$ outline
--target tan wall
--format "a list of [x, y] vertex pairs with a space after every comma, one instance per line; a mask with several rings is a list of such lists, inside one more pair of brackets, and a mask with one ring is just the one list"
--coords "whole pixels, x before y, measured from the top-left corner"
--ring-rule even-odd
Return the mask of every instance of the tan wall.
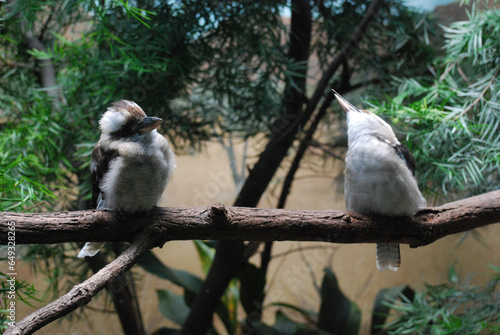
[[[402, 266], [399, 272], [377, 272], [375, 264], [375, 246], [370, 244], [345, 245], [321, 243], [278, 242], [274, 244], [273, 255], [278, 255], [270, 264], [266, 303], [280, 301], [292, 303], [313, 310], [319, 310], [319, 296], [313, 284], [313, 277], [319, 286], [323, 269], [330, 265], [338, 277], [341, 288], [347, 296], [359, 305], [363, 313], [363, 334], [367, 334], [373, 301], [378, 291], [382, 288], [403, 284], [421, 288], [424, 283], [437, 284], [446, 282], [448, 266], [456, 262], [456, 270], [464, 275], [470, 272], [476, 272], [475, 282], [480, 283], [488, 279], [487, 263], [500, 264], [500, 245], [498, 241], [500, 225], [494, 225], [478, 230], [481, 236], [481, 244], [471, 235], [458, 245], [464, 234], [450, 236], [428, 246], [412, 250], [406, 245], [402, 246]], [[203, 154], [178, 157], [178, 167], [162, 201], [161, 206], [203, 206], [217, 202], [232, 205], [235, 194], [226, 153], [218, 143], [210, 143]], [[325, 166], [324, 171], [314, 173], [304, 170], [299, 171], [286, 208], [315, 210], [332, 209], [344, 209], [343, 198], [335, 194], [334, 171], [343, 168], [339, 166]], [[137, 269], [141, 282], [139, 293], [146, 327], [149, 332], [168, 324], [157, 309], [156, 289], [173, 288], [166, 282]], [[201, 276], [200, 264], [192, 242], [169, 242], [161, 249], [154, 250], [169, 266], [190, 271]], [[85, 321], [65, 321], [42, 328], [38, 334], [88, 334], [90, 325]], [[116, 316], [90, 312], [94, 334], [109, 334], [120, 333], [120, 326]], [[260, 207], [273, 207], [276, 203], [276, 197], [266, 194], [261, 203]], [[33, 309], [25, 306], [19, 312], [18, 319]], [[270, 310], [265, 315], [265, 320], [272, 323], [274, 312]], [[19, 276], [29, 278], [29, 272], [24, 270]], [[91, 307], [100, 307], [101, 304], [90, 303]]]

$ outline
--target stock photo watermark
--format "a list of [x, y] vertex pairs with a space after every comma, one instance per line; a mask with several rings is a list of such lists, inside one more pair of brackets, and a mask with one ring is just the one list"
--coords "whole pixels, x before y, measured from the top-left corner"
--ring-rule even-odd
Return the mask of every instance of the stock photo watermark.
[[8, 234], [7, 241], [8, 239], [7, 252], [7, 265], [8, 267], [6, 273], [7, 281], [6, 304], [6, 311], [7, 325], [8, 327], [15, 326], [16, 318], [16, 279], [17, 275], [16, 268], [16, 255], [15, 232], [15, 222], [9, 220], [8, 225]]

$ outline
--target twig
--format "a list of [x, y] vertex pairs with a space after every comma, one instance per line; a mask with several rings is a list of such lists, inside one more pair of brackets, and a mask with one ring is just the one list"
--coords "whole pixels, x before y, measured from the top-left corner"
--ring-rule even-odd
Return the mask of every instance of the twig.
[[476, 99], [476, 100], [463, 111], [453, 119], [456, 120], [465, 114], [470, 110], [472, 109], [472, 107], [476, 105], [482, 98], [486, 92], [491, 86], [496, 78], [500, 71], [500, 67], [499, 69], [498, 67], [495, 73], [489, 82]]
[[41, 201], [28, 207], [23, 209], [22, 212], [29, 212], [36, 208], [41, 206], [47, 203], [44, 199], [43, 201]]
[[300, 246], [296, 248], [290, 248], [289, 250], [279, 253], [272, 255], [272, 258], [275, 259], [281, 257], [286, 257], [293, 253], [302, 251], [313, 250], [321, 249], [321, 250], [325, 249], [325, 252], [331, 249], [332, 248], [336, 248], [338, 247], [334, 246], [316, 245], [308, 246]]
[[445, 69], [445, 70], [441, 76], [440, 75], [439, 81], [443, 81], [453, 68], [454, 67], [456, 63], [450, 63], [452, 64], [448, 64], [448, 65]]
[[469, 85], [470, 85], [470, 81], [469, 80], [465, 74], [460, 66], [457, 66], [457, 70], [464, 81]]

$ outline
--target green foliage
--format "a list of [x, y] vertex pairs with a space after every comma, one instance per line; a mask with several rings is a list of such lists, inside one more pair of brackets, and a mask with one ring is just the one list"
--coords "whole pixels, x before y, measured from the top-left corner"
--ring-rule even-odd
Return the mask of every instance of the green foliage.
[[[73, 197], [76, 192], [60, 185], [65, 185], [69, 187], [73, 184], [71, 174], [73, 169], [66, 156], [68, 131], [66, 127], [67, 121], [61, 113], [54, 108], [50, 100], [23, 68], [6, 71], [3, 67], [0, 72], [0, 210], [21, 212], [53, 209], [57, 206], [63, 206], [68, 197]], [[20, 262], [21, 256], [31, 259], [36, 255], [41, 255], [38, 263], [34, 263], [35, 268], [43, 270], [50, 267], [50, 281], [55, 286], [66, 278], [60, 274], [66, 270], [69, 275], [75, 269], [79, 269], [68, 265], [68, 260], [64, 253], [65, 245], [50, 246], [44, 245], [35, 247], [31, 246], [23, 247], [23, 253], [19, 252], [17, 256]]]
[[371, 334], [384, 333], [381, 330], [386, 322], [389, 312], [391, 308], [387, 303], [387, 301], [396, 301], [399, 297], [404, 297], [405, 301], [413, 301], [415, 292], [410, 286], [406, 285], [401, 285], [394, 287], [386, 288], [379, 291], [375, 299], [373, 311], [372, 315], [371, 328]]
[[195, 240], [193, 242], [195, 246], [199, 256], [201, 263], [203, 272], [206, 274], [209, 270], [215, 255], [215, 252], [214, 245], [211, 245], [205, 241]]
[[201, 287], [202, 281], [199, 277], [193, 275], [188, 272], [180, 270], [173, 269], [164, 265], [154, 254], [152, 251], [147, 251], [137, 264], [145, 270], [163, 279], [165, 279], [181, 287], [185, 290], [194, 293], [198, 292]]
[[239, 296], [242, 306], [247, 314], [250, 315], [255, 309], [256, 305], [262, 306], [265, 297], [266, 273], [260, 268], [250, 263], [246, 263], [242, 268], [237, 276], [240, 283], [240, 292]]
[[349, 335], [353, 335], [358, 334], [361, 320], [361, 314], [358, 306], [347, 298], [341, 291], [336, 278], [332, 270], [326, 268], [321, 287], [321, 304], [318, 319], [318, 327], [323, 330], [331, 334], [338, 335], [342, 334]]
[[[239, 129], [255, 133], [254, 128], [269, 121], [269, 114], [277, 110], [279, 93], [278, 80], [283, 79], [283, 72], [289, 62], [284, 55], [279, 37], [284, 29], [280, 22], [279, 1], [261, 1], [258, 6], [234, 3], [226, 5], [210, 1], [189, 1], [171, 1], [160, 3], [149, 1], [141, 2], [141, 9], [119, 1], [104, 4], [100, 6], [93, 2], [82, 2], [83, 6], [67, 4], [63, 7], [72, 13], [66, 25], [58, 25], [53, 22], [61, 19], [57, 16], [47, 22], [52, 34], [44, 36], [51, 47], [46, 51], [31, 50], [29, 54], [37, 59], [51, 59], [60, 70], [57, 78], [70, 114], [89, 121], [88, 126], [76, 131], [85, 134], [84, 138], [95, 140], [95, 135], [89, 135], [89, 131], [96, 125], [96, 120], [110, 102], [123, 98], [136, 101], [148, 113], [164, 118], [163, 128], [176, 146], [196, 146], [213, 135], [213, 129], [223, 118], [231, 118], [231, 122], [226, 122], [223, 131], [229, 131], [230, 126], [246, 123], [248, 127]], [[57, 12], [59, 4], [48, 2], [37, 7], [14, 7], [9, 14], [9, 24], [26, 11]], [[229, 111], [205, 106], [198, 108], [190, 102], [194, 86]], [[191, 107], [171, 103], [174, 98], [187, 102]], [[67, 34], [68, 28], [83, 32], [79, 34]], [[250, 72], [257, 68], [261, 69], [258, 75]], [[243, 15], [247, 16], [246, 20], [234, 19]], [[85, 16], [92, 12], [92, 22]]]
[[[50, 110], [46, 109], [46, 95], [33, 87], [26, 90], [26, 85], [33, 85], [32, 79], [24, 70], [0, 69], [0, 211], [8, 211], [21, 212], [50, 207], [50, 202], [56, 198], [50, 185], [64, 178], [68, 165], [61, 153], [60, 140], [65, 133], [56, 120], [57, 116], [52, 116]], [[12, 282], [6, 281], [11, 278], [0, 271], [1, 280], [0, 295], [0, 329], [4, 329], [11, 320], [9, 308], [11, 302], [29, 304], [33, 300], [37, 300], [36, 293], [34, 286], [22, 280], [16, 279]], [[9, 262], [15, 262], [16, 254], [10, 255], [11, 249], [16, 246], [9, 246], [8, 257]], [[0, 253], [7, 252], [7, 247], [1, 247]], [[8, 264], [7, 259], [2, 259], [3, 264]], [[11, 287], [15, 288], [12, 292]]]
[[[325, 268], [324, 274], [319, 294], [321, 301], [318, 312], [306, 310], [298, 306], [282, 303], [273, 303], [268, 307], [280, 307], [276, 314], [276, 322], [271, 326], [266, 326], [264, 334], [343, 334], [347, 335], [354, 334], [358, 334], [361, 323], [361, 314], [358, 306], [347, 298], [342, 292], [339, 286], [335, 275], [331, 269]], [[287, 310], [297, 312], [307, 321], [306, 323], [292, 320], [282, 310]]]
[[45, 95], [33, 88], [27, 91], [21, 91], [18, 85], [32, 84], [31, 80], [24, 76], [16, 77], [14, 70], [4, 72], [0, 69], [0, 210], [21, 211], [38, 204], [44, 200], [55, 199], [54, 195], [47, 185], [63, 179], [68, 167], [67, 161], [62, 154], [61, 143], [65, 132], [58, 122], [58, 116], [53, 114], [47, 107]]
[[169, 291], [165, 290], [159, 290], [157, 291], [159, 303], [159, 309], [164, 316], [178, 325], [182, 326], [189, 313], [189, 308], [184, 301], [183, 297]]
[[392, 124], [399, 125], [399, 130], [406, 138], [406, 142], [414, 154], [418, 163], [417, 169], [419, 181], [427, 192], [439, 195], [438, 190], [448, 199], [481, 193], [500, 188], [500, 102], [499, 98], [500, 84], [499, 72], [500, 56], [500, 43], [498, 37], [500, 30], [500, 10], [488, 10], [483, 12], [472, 11], [471, 21], [453, 23], [446, 29], [445, 56], [437, 61], [433, 69], [435, 76], [433, 80], [414, 78], [395, 79], [395, 83], [399, 85], [399, 94], [386, 103], [375, 103], [379, 112], [391, 119]]
[[[439, 53], [439, 48], [441, 41], [441, 35], [435, 19], [427, 13], [417, 13], [405, 6], [404, 2], [394, 1], [387, 1], [382, 4], [378, 14], [370, 25], [365, 36], [361, 40], [356, 52], [349, 57], [348, 63], [344, 64], [343, 73], [334, 77], [337, 87], [345, 91], [354, 86], [362, 86], [371, 81], [378, 83], [389, 81], [393, 75], [406, 76], [420, 76], [425, 73], [427, 64], [431, 62]], [[318, 55], [320, 67], [326, 70], [332, 58], [332, 50], [338, 50], [347, 40], [364, 17], [366, 8], [370, 5], [371, 1], [323, 1], [317, 10], [319, 16], [317, 22], [319, 26], [313, 45], [313, 49]], [[390, 92], [394, 91], [385, 85], [378, 85], [376, 89]]]
[[496, 288], [499, 281], [500, 268], [492, 267], [495, 272], [493, 278], [483, 286], [475, 286], [470, 284], [470, 277], [460, 281], [452, 266], [450, 270], [449, 283], [435, 286], [427, 285], [425, 289], [417, 292], [412, 300], [403, 295], [400, 296], [401, 301], [395, 298], [388, 298], [386, 305], [394, 311], [396, 319], [386, 324], [383, 334], [438, 334], [443, 335], [480, 334], [498, 334], [500, 330], [500, 295]]
[[266, 331], [262, 332], [263, 335], [299, 335], [303, 334], [312, 335], [324, 335], [331, 334], [315, 328], [313, 328], [308, 326], [302, 323], [296, 321], [292, 319], [283, 312], [279, 310], [276, 314], [276, 318], [275, 322], [272, 327], [267, 325]]
[[[16, 312], [19, 308], [15, 305], [11, 305], [12, 302], [17, 303], [21, 301], [31, 306], [30, 301], [37, 300], [36, 293], [37, 293], [33, 285], [25, 281], [16, 279], [9, 276], [0, 271], [0, 332], [3, 333], [3, 330], [7, 328], [9, 324], [16, 320]], [[0, 249], [1, 253], [5, 248], [3, 245]], [[13, 310], [14, 314], [10, 314]], [[7, 259], [0, 259], [3, 261]]]
[[[274, 303], [264, 308], [273, 307], [279, 307], [274, 325], [268, 325], [261, 323], [253, 329], [259, 334], [326, 334], [358, 334], [361, 320], [359, 307], [342, 294], [335, 276], [330, 269], [325, 269], [320, 292], [321, 302], [318, 312], [312, 312], [293, 305], [282, 303]], [[173, 269], [164, 264], [149, 250], [137, 264], [145, 270], [178, 286], [184, 290], [184, 297], [165, 290], [158, 290], [159, 309], [166, 318], [181, 326], [186, 317], [195, 295], [201, 287], [202, 279], [185, 271]], [[234, 289], [238, 286], [236, 281], [232, 282], [216, 312], [225, 327], [225, 331], [229, 334], [236, 334], [240, 322], [237, 311], [240, 304], [247, 312], [255, 310], [255, 304], [263, 304], [266, 281], [265, 274], [255, 265], [248, 263], [238, 274], [239, 290]], [[199, 257], [202, 260], [212, 253], [213, 249], [208, 245], [198, 240], [196, 244], [200, 249]], [[304, 316], [308, 324], [293, 320], [284, 314], [282, 310], [294, 311]], [[216, 330], [212, 328], [209, 333], [218, 334]], [[164, 327], [163, 331], [174, 331]]]
[[[188, 310], [193, 302], [196, 295], [200, 289], [202, 284], [202, 279], [185, 271], [174, 269], [165, 265], [149, 250], [141, 259], [138, 263], [143, 269], [163, 279], [167, 280], [183, 289], [184, 293], [183, 301], [181, 305], [185, 305]], [[237, 322], [237, 305], [234, 304], [238, 301], [237, 291], [229, 289], [217, 310], [217, 314], [221, 320], [229, 334], [234, 333]], [[185, 314], [178, 314], [175, 307], [179, 300], [180, 296], [164, 291], [158, 291], [160, 309], [166, 318], [175, 322], [180, 325], [182, 320], [181, 316]], [[203, 245], [203, 242], [197, 241], [199, 245]], [[230, 286], [235, 288], [235, 282]], [[200, 253], [200, 259], [203, 259], [201, 255]], [[212, 261], [213, 255], [210, 261]]]
[[17, 211], [28, 208], [37, 204], [43, 199], [47, 197], [52, 197], [53, 195], [47, 187], [28, 177], [22, 174], [38, 162], [35, 156], [28, 156], [23, 159], [21, 155], [13, 161], [6, 161], [8, 158], [2, 155], [0, 163], [0, 191], [0, 211]]

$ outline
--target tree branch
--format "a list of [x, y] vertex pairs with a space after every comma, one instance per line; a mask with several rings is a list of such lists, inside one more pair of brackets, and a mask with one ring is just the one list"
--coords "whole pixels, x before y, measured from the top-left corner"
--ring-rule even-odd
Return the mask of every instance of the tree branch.
[[[5, 335], [30, 334], [51, 322], [90, 302], [92, 298], [107, 285], [121, 276], [150, 248], [162, 245], [169, 240], [213, 239], [231, 241], [253, 240], [258, 241], [322, 241], [340, 243], [370, 243], [383, 242], [406, 243], [413, 247], [427, 245], [445, 236], [500, 222], [500, 190], [434, 207], [421, 209], [413, 218], [370, 217], [360, 213], [336, 210], [322, 211], [309, 211], [236, 207], [226, 207], [220, 204], [209, 207], [185, 208], [157, 208], [146, 218], [135, 215], [127, 217], [107, 211], [82, 211], [32, 214], [0, 212], [0, 244], [8, 244], [8, 232], [15, 231], [16, 244], [31, 243], [57, 243], [64, 242], [133, 240], [131, 246], [116, 259], [84, 282], [75, 286], [68, 293], [23, 319], [17, 325], [6, 330]], [[207, 294], [220, 294], [220, 292], [207, 292]], [[133, 222], [140, 223], [131, 228]]]
[[234, 205], [252, 207], [257, 206], [260, 199], [288, 151], [300, 129], [300, 120], [304, 119], [302, 113], [305, 96], [307, 72], [307, 63], [309, 58], [312, 26], [311, 7], [308, 1], [302, 0], [294, 0], [292, 4], [292, 12], [288, 58], [302, 64], [301, 68], [293, 71], [297, 73], [288, 79], [284, 92], [281, 115], [271, 126], [272, 136], [259, 158], [251, 170], [236, 200]]
[[435, 207], [423, 208], [412, 218], [371, 217], [364, 214], [342, 210], [311, 211], [234, 207], [217, 204], [210, 207], [178, 208], [155, 208], [147, 218], [134, 215], [125, 218], [111, 212], [97, 210], [32, 214], [22, 213], [0, 213], [0, 244], [7, 244], [9, 228], [15, 222], [15, 236], [17, 244], [35, 243], [51, 243], [97, 241], [115, 242], [120, 241], [131, 241], [136, 234], [146, 227], [151, 230], [149, 247], [160, 246], [171, 240], [184, 240], [203, 239], [233, 241], [319, 241], [338, 243], [404, 243], [414, 247], [426, 245], [448, 235], [466, 231], [479, 227], [500, 222], [500, 190], [492, 192]]
[[[139, 307], [131, 272], [126, 272], [115, 282], [110, 282], [106, 288], [108, 293], [112, 299], [115, 309], [120, 321], [124, 335], [146, 335], [142, 318], [141, 311]], [[85, 259], [94, 273], [96, 273], [107, 265], [106, 259], [102, 253], [99, 253], [93, 257], [88, 257]]]
[[[56, 72], [53, 64], [51, 59], [36, 59], [39, 66], [40, 82], [41, 85], [46, 92], [49, 97], [53, 99], [57, 99], [58, 93], [58, 89], [56, 86]], [[29, 48], [45, 52], [47, 52], [47, 49], [43, 43], [32, 31], [26, 28], [27, 25], [25, 20], [21, 21], [22, 30], [25, 35]]]
[[47, 305], [29, 315], [14, 326], [7, 329], [4, 334], [7, 335], [21, 335], [30, 334], [76, 309], [89, 303], [96, 294], [132, 267], [138, 260], [150, 247], [148, 242], [152, 233], [146, 230], [135, 238], [129, 248], [113, 261], [91, 277], [82, 283], [74, 286], [69, 292]]
[[330, 80], [339, 67], [343, 64], [344, 59], [348, 59], [357, 46], [364, 34], [369, 24], [375, 17], [378, 11], [379, 7], [383, 4], [384, 0], [374, 0], [370, 5], [363, 19], [348, 40], [342, 47], [339, 54], [333, 59], [326, 71], [324, 71], [322, 76], [318, 83], [312, 96], [309, 100], [303, 115], [303, 124], [308, 120], [316, 108], [327, 87]]

